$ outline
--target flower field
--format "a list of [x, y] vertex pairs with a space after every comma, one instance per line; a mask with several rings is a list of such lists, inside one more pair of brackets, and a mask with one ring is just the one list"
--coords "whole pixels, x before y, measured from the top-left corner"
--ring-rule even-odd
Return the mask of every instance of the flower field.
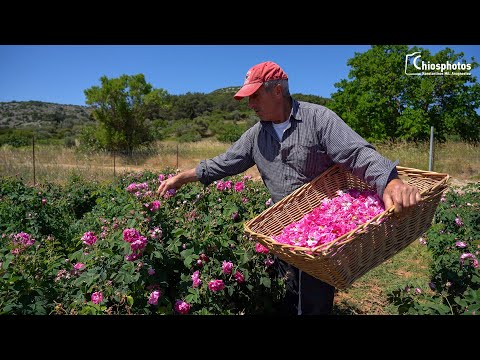
[[247, 176], [216, 182], [208, 187], [198, 184], [185, 185], [178, 193], [170, 192], [159, 200], [154, 193], [162, 179], [172, 174], [168, 172], [157, 174], [149, 172], [125, 174], [112, 183], [89, 182], [73, 174], [64, 185], [45, 184], [34, 187], [27, 186], [17, 180], [4, 178], [0, 183], [0, 278], [0, 313], [5, 314], [249, 314], [275, 312], [275, 305], [283, 291], [281, 279], [277, 279], [271, 270], [272, 255], [257, 252], [255, 244], [243, 235], [243, 221], [266, 209], [269, 196], [262, 184], [253, 181]]
[[[274, 314], [284, 291], [283, 281], [273, 270], [274, 259], [267, 249], [244, 235], [243, 224], [272, 205], [269, 195], [262, 183], [240, 175], [205, 186], [198, 183], [187, 184], [177, 192], [171, 191], [160, 199], [154, 194], [160, 182], [174, 172], [168, 169], [162, 172], [125, 173], [112, 182], [89, 180], [73, 172], [63, 184], [48, 183], [32, 186], [12, 177], [0, 177], [0, 314], [59, 315], [94, 314], [115, 315], [219, 315]], [[432, 257], [429, 284], [408, 283], [389, 292], [389, 302], [397, 314], [477, 314], [480, 307], [478, 260], [480, 232], [479, 205], [480, 183], [472, 183], [461, 192], [449, 191], [440, 204], [431, 229], [420, 239]], [[357, 214], [367, 198], [371, 206], [364, 209], [365, 216], [371, 216], [379, 205], [372, 194], [341, 193], [343, 200], [353, 205]], [[323, 217], [321, 227], [338, 232], [347, 230], [347, 223], [342, 221], [343, 228], [334, 228], [337, 222]], [[348, 216], [349, 210], [332, 200], [331, 206], [340, 206], [334, 214]], [[297, 229], [309, 229], [315, 220], [297, 225]], [[353, 198], [363, 196], [360, 204]], [[285, 241], [293, 239], [292, 235], [286, 235]], [[318, 239], [326, 235], [317, 233]]]

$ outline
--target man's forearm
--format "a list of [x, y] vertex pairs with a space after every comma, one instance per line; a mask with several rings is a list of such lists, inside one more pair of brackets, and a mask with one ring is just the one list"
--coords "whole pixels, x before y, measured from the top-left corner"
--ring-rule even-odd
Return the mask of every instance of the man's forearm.
[[196, 174], [195, 169], [196, 168], [191, 168], [193, 169], [186, 170], [182, 172], [181, 172], [175, 176], [178, 184], [181, 186], [187, 183], [197, 181], [199, 180]]

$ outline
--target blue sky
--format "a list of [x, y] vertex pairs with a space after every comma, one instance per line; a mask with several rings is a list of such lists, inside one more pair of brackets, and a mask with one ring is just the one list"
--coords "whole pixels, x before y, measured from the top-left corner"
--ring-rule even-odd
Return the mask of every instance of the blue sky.
[[[220, 88], [241, 85], [247, 70], [254, 64], [268, 60], [276, 61], [289, 76], [290, 89], [292, 93], [299, 93], [330, 97], [336, 90], [335, 83], [348, 77], [349, 68], [346, 63], [357, 52], [364, 52], [370, 49], [370, 45], [0, 45], [0, 102], [33, 100], [64, 104], [85, 105], [84, 89], [100, 85], [100, 77], [105, 75], [110, 78], [118, 77], [123, 74], [131, 75], [143, 73], [147, 81], [155, 88], [161, 88], [174, 95], [196, 92], [208, 93]], [[480, 62], [480, 45], [417, 45], [434, 53], [447, 47], [451, 48], [456, 52], [463, 52], [468, 63], [472, 56]], [[480, 82], [480, 68], [472, 71]]]

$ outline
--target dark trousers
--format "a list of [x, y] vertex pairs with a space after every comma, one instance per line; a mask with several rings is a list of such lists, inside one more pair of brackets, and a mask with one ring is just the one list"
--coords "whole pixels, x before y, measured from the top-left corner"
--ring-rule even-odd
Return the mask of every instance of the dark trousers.
[[292, 315], [326, 315], [331, 313], [333, 308], [335, 288], [332, 286], [306, 273], [278, 258], [276, 258], [275, 264], [280, 277], [285, 279], [286, 289], [286, 294], [283, 303], [279, 309], [281, 314]]

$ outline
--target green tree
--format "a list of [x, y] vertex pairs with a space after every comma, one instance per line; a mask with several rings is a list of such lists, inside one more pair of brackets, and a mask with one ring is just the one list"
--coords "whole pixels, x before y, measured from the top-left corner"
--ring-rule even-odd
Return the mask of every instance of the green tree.
[[196, 92], [196, 93], [187, 92], [186, 94], [179, 96], [175, 97], [173, 101], [173, 106], [172, 111], [175, 119], [193, 119], [200, 116], [210, 113], [213, 109], [213, 105], [212, 103], [205, 94]]
[[217, 133], [216, 137], [219, 141], [223, 142], [232, 143], [238, 140], [241, 136], [247, 129], [246, 125], [243, 124], [239, 125], [241, 124], [225, 123], [227, 124], [222, 124]]
[[164, 89], [153, 89], [152, 85], [147, 83], [143, 74], [135, 75], [122, 75], [118, 78], [109, 79], [105, 75], [100, 78], [101, 86], [94, 86], [84, 91], [86, 98], [86, 103], [93, 106], [92, 116], [100, 123], [101, 130], [98, 134], [103, 134], [100, 140], [107, 150], [125, 151], [130, 156], [134, 149], [153, 140], [152, 133], [150, 127], [153, 112], [158, 108], [168, 108], [167, 93]]
[[[458, 134], [463, 141], [480, 142], [480, 118], [476, 111], [480, 106], [480, 86], [473, 75], [451, 76], [412, 76], [405, 74], [405, 56], [414, 52], [421, 52], [421, 58], [425, 63], [440, 64], [448, 62], [453, 63], [467, 63], [462, 52], [457, 54], [451, 49], [447, 48], [432, 56], [428, 50], [417, 47], [410, 48], [405, 45], [377, 45], [363, 53], [356, 53], [346, 64], [352, 67], [348, 75], [349, 80], [343, 79], [334, 86], [339, 90], [332, 95], [332, 100], [327, 106], [335, 111], [357, 132], [370, 141], [401, 139], [410, 140], [427, 140], [430, 133], [430, 127], [434, 126], [437, 140], [445, 140], [447, 134]], [[469, 62], [473, 69], [479, 65], [473, 58]]]
[[296, 99], [296, 100], [309, 102], [325, 106], [328, 106], [328, 104], [331, 100], [332, 99], [324, 98], [319, 96], [313, 95], [307, 95], [300, 93], [295, 93], [297, 94], [292, 94], [292, 97]]
[[234, 99], [234, 95], [241, 87], [230, 87], [226, 88], [218, 89], [208, 94], [207, 93], [207, 97], [213, 104], [214, 110], [218, 110], [222, 112], [232, 112], [236, 110], [241, 112], [252, 111], [248, 107], [248, 100], [244, 100], [240, 101]]
[[80, 144], [78, 150], [83, 153], [90, 153], [98, 151], [102, 151], [107, 150], [100, 140], [106, 138], [105, 134], [105, 128], [98, 124], [88, 124], [83, 126], [78, 136]]

